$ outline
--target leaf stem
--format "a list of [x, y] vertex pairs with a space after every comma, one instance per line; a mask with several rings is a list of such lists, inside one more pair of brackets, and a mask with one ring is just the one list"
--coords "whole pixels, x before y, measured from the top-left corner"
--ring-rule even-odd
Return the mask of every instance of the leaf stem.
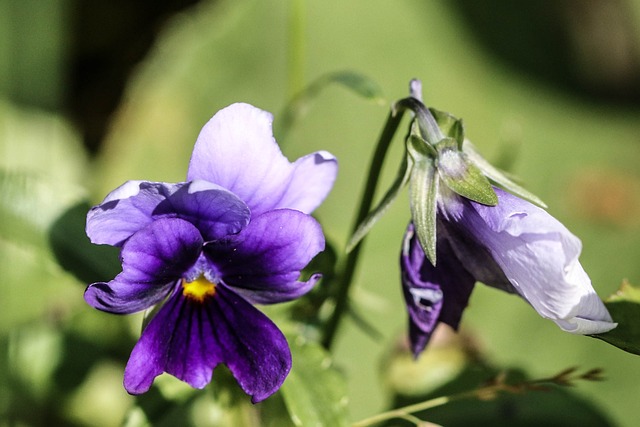
[[[366, 182], [358, 213], [352, 228], [352, 233], [356, 231], [361, 222], [365, 219], [371, 208], [376, 188], [386, 153], [403, 117], [404, 109], [390, 113], [378, 140], [375, 152], [370, 165], [368, 178]], [[363, 238], [348, 255], [342, 272], [339, 276], [337, 290], [335, 297], [336, 305], [325, 326], [322, 344], [328, 351], [333, 344], [338, 327], [343, 316], [349, 308], [349, 292], [362, 245]]]

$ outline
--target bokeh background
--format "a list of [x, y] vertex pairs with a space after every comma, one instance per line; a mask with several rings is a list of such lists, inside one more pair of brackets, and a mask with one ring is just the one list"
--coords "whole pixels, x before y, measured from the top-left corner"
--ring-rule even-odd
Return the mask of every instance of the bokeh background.
[[[341, 170], [334, 191], [316, 214], [338, 250], [345, 245], [373, 146], [393, 100], [407, 96], [410, 78], [422, 79], [426, 104], [464, 118], [467, 134], [485, 156], [519, 176], [584, 243], [582, 262], [602, 298], [614, 293], [624, 279], [640, 284], [640, 4], [633, 0], [430, 1], [328, 0], [321, 2], [262, 0], [180, 0], [146, 1], [0, 0], [0, 377], [0, 425], [120, 425], [134, 401], [120, 386], [125, 361], [139, 331], [139, 317], [122, 318], [97, 312], [83, 303], [82, 292], [89, 280], [108, 280], [118, 267], [112, 251], [99, 256], [84, 250], [88, 245], [79, 225], [89, 206], [128, 179], [183, 181], [189, 156], [199, 129], [218, 109], [242, 100], [274, 113], [276, 124], [293, 93], [326, 73], [345, 70], [359, 72], [377, 82], [386, 100], [375, 103], [337, 85], [325, 87], [281, 142], [290, 160], [314, 150], [327, 149], [339, 158]], [[603, 367], [607, 381], [581, 384], [573, 391], [604, 414], [613, 425], [635, 426], [640, 416], [640, 359], [598, 340], [563, 333], [520, 300], [478, 284], [461, 324], [476, 349], [497, 366], [525, 369], [532, 377], [547, 376], [570, 366]], [[380, 334], [372, 338], [353, 322], [345, 321], [336, 347], [335, 364], [348, 378], [351, 417], [355, 420], [380, 411], [390, 403], [389, 384], [412, 380], [392, 375], [389, 360], [405, 332], [406, 320], [399, 284], [398, 259], [401, 237], [409, 218], [407, 195], [402, 196], [374, 229], [366, 241], [353, 296], [360, 313]], [[391, 183], [403, 148], [399, 138], [387, 161], [382, 186]], [[93, 266], [80, 278], [68, 271], [70, 259]]]

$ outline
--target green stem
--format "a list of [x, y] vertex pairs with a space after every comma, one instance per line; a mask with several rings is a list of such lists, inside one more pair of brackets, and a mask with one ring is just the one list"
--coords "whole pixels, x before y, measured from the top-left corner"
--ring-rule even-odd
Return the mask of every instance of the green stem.
[[401, 100], [396, 103], [396, 108], [413, 110], [419, 127], [424, 139], [433, 145], [443, 139], [444, 137], [434, 117], [425, 105], [419, 100], [413, 97], [409, 97]]
[[[370, 211], [383, 163], [390, 144], [403, 116], [404, 108], [396, 112], [392, 111], [388, 117], [385, 125], [377, 143], [376, 149], [369, 168], [369, 174], [362, 197], [360, 208], [352, 228], [352, 233], [356, 231], [358, 227]], [[349, 292], [364, 237], [349, 254], [346, 260], [343, 271], [338, 280], [337, 293], [335, 297], [336, 305], [331, 316], [325, 326], [322, 344], [326, 349], [330, 349], [334, 342], [336, 333], [341, 320], [349, 307]]]
[[374, 416], [361, 420], [352, 424], [352, 427], [367, 427], [385, 421], [396, 418], [405, 418], [413, 413], [429, 409], [449, 403], [452, 400], [457, 399], [447, 396], [443, 396], [412, 405], [378, 414]]
[[297, 94], [303, 90], [305, 82], [306, 44], [306, 7], [305, 0], [291, 0], [291, 9], [289, 19], [289, 46], [288, 69], [289, 67], [288, 83], [289, 99], [293, 99]]

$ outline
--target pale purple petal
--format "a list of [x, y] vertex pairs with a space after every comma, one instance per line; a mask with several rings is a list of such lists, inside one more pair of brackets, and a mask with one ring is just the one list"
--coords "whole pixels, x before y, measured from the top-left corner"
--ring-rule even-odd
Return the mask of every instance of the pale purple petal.
[[163, 300], [171, 289], [198, 259], [203, 243], [201, 235], [193, 225], [181, 219], [164, 218], [156, 221], [136, 233], [124, 243], [121, 254], [123, 270], [115, 279], [108, 283], [96, 283], [89, 286], [85, 292], [85, 300], [94, 307], [101, 310], [119, 314], [136, 312], [150, 307]]
[[220, 110], [202, 129], [197, 139], [192, 155], [187, 176], [188, 180], [200, 179], [215, 183], [235, 193], [248, 205], [254, 216], [278, 208], [290, 208], [309, 213], [323, 201], [333, 184], [337, 171], [337, 162], [333, 156], [325, 152], [320, 152], [308, 155], [291, 164], [281, 152], [273, 136], [271, 126], [273, 118], [271, 114], [250, 105], [238, 103]]
[[133, 234], [156, 219], [164, 217], [178, 217], [189, 221], [197, 227], [206, 240], [212, 240], [238, 232], [248, 223], [250, 215], [248, 207], [233, 193], [215, 184], [202, 181], [175, 184], [140, 181], [129, 181], [108, 195], [101, 204], [91, 209], [87, 216], [87, 234], [93, 243], [120, 246]]
[[129, 393], [138, 394], [146, 392], [151, 386], [155, 377], [166, 371], [196, 388], [203, 388], [210, 382], [214, 368], [220, 363], [226, 364], [245, 392], [252, 396], [252, 401], [256, 403], [270, 396], [281, 386], [291, 367], [291, 356], [286, 339], [276, 326], [266, 316], [222, 285], [218, 285], [214, 296], [203, 303], [194, 302], [184, 297], [178, 290], [161, 309], [148, 325], [132, 352], [125, 370], [124, 385]]
[[447, 239], [439, 237], [437, 243], [437, 264], [435, 268], [426, 257], [414, 232], [413, 225], [410, 225], [405, 235], [401, 258], [401, 267], [403, 292], [409, 315], [409, 335], [413, 354], [416, 358], [423, 350], [427, 344], [438, 322], [445, 323], [457, 330], [464, 308], [466, 307], [474, 285], [475, 279], [463, 268], [463, 264], [456, 257]]
[[306, 282], [299, 282], [300, 271], [324, 248], [325, 242], [321, 227], [317, 221], [310, 216], [294, 210], [282, 209], [268, 212], [252, 219], [251, 223], [240, 233], [222, 241], [205, 245], [205, 253], [216, 265], [224, 283], [253, 303], [268, 304], [286, 301], [299, 297], [310, 290], [320, 277], [316, 275]]
[[518, 293], [534, 307], [541, 316], [554, 320], [562, 329], [576, 333], [603, 333], [615, 327], [607, 310], [595, 292], [588, 277], [580, 265], [578, 259], [581, 249], [581, 242], [559, 222], [544, 210], [501, 190], [495, 189], [500, 202], [494, 207], [485, 206], [459, 197], [455, 200], [449, 195], [441, 206], [444, 216], [452, 227], [458, 227], [463, 233], [480, 242], [485, 246]]

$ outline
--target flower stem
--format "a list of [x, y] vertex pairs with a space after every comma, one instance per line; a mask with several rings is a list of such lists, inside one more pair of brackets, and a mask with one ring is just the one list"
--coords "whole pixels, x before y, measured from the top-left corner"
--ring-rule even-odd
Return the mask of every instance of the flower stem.
[[[372, 204], [380, 174], [387, 151], [403, 116], [404, 109], [390, 113], [378, 140], [375, 152], [370, 165], [369, 174], [362, 197], [360, 207], [352, 228], [353, 233], [365, 218], [371, 209]], [[348, 255], [342, 272], [339, 276], [337, 290], [335, 297], [336, 305], [325, 326], [322, 344], [326, 349], [330, 349], [334, 342], [336, 333], [340, 322], [344, 314], [349, 310], [349, 293], [363, 240], [359, 242]]]

